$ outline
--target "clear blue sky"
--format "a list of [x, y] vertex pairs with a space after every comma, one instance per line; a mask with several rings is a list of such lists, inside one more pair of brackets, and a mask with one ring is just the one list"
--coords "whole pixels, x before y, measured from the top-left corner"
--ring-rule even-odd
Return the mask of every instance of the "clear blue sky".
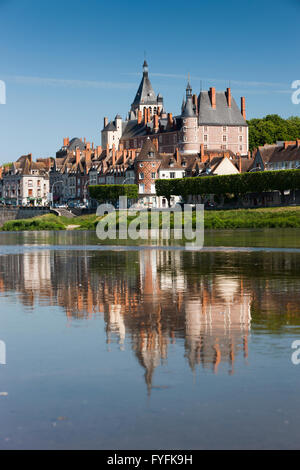
[[125, 116], [132, 102], [140, 80], [142, 63], [146, 52], [154, 91], [163, 93], [166, 110], [175, 114], [179, 111], [188, 73], [195, 93], [199, 91], [201, 78], [205, 89], [212, 85], [224, 90], [230, 81], [234, 97], [239, 102], [240, 96], [246, 96], [248, 118], [259, 117], [276, 112], [284, 117], [299, 115], [300, 107], [291, 103], [291, 82], [300, 78], [299, 63], [299, 28], [300, 2], [295, 0], [204, 1], [200, 0], [181, 1], [175, 0], [151, 1], [43, 0], [0, 0], [0, 80], [5, 81], [7, 89], [7, 104], [0, 106], [0, 163], [17, 159], [22, 154], [33, 153], [34, 158], [52, 156], [61, 145], [63, 137], [84, 137], [98, 145], [104, 116], [112, 118], [118, 113]]

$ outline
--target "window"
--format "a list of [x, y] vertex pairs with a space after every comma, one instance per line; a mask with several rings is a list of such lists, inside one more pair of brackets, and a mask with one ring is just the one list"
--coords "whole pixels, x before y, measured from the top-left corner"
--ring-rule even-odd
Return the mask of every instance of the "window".
[[33, 190], [31, 189], [28, 190], [28, 194], [29, 198], [31, 196], [33, 196]]
[[33, 185], [33, 181], [32, 180], [28, 180], [28, 187], [32, 187]]
[[141, 172], [139, 175], [139, 179], [142, 180], [144, 179], [144, 173]]
[[244, 150], [243, 149], [242, 145], [241, 147], [240, 145], [240, 151]]
[[157, 193], [156, 192], [155, 184], [151, 184], [151, 193], [153, 194]]
[[151, 173], [151, 178], [154, 179], [156, 178], [156, 173], [154, 172]]
[[174, 179], [175, 177], [175, 172], [170, 172], [170, 178]]
[[208, 140], [208, 136], [206, 135], [204, 135], [204, 141], [207, 142]]
[[226, 142], [227, 140], [227, 136], [225, 135], [223, 135], [223, 142]]
[[222, 145], [221, 148], [222, 150], [226, 150], [227, 146], [226, 148], [226, 145]]
[[204, 150], [207, 150], [208, 148], [208, 146], [206, 145], [204, 145]]
[[242, 132], [242, 127], [239, 127], [239, 131]]
[[208, 127], [206, 125], [204, 128], [204, 132], [207, 132], [208, 131]]
[[139, 184], [139, 193], [143, 194], [144, 192], [144, 184]]
[[187, 131], [187, 127], [185, 125], [183, 128], [183, 132], [186, 132]]
[[239, 139], [241, 143], [243, 140], [243, 136], [240, 136]]
[[223, 131], [226, 132], [227, 131], [227, 127], [225, 126], [223, 126]]

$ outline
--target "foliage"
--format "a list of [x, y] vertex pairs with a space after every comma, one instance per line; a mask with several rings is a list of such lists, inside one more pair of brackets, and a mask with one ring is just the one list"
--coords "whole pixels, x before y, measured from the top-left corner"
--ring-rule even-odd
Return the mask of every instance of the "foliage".
[[293, 116], [287, 119], [282, 118], [276, 114], [272, 114], [260, 119], [252, 119], [248, 121], [249, 129], [249, 147], [251, 151], [259, 146], [263, 146], [265, 144], [273, 144], [277, 141], [292, 141], [300, 138], [300, 117], [296, 116]]
[[128, 199], [138, 199], [138, 186], [133, 184], [127, 185], [121, 185], [97, 185], [89, 186], [89, 193], [92, 198], [96, 200], [100, 203], [109, 202], [113, 203], [113, 204], [117, 202], [120, 196], [127, 196]]
[[156, 187], [157, 195], [162, 196], [169, 197], [170, 194], [174, 196], [182, 196], [184, 200], [189, 195], [199, 195], [203, 196], [211, 194], [218, 195], [234, 194], [237, 196], [244, 195], [247, 193], [258, 193], [277, 190], [281, 192], [287, 190], [300, 189], [300, 170], [281, 170], [277, 171], [271, 171], [253, 172], [230, 175], [212, 176], [165, 180], [157, 180]]

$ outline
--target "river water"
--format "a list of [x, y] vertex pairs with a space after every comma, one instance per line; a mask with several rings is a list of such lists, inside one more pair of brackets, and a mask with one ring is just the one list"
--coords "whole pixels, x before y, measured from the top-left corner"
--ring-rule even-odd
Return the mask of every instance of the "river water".
[[300, 336], [300, 230], [267, 230], [206, 232], [204, 250], [188, 252], [179, 246], [101, 245], [92, 232], [52, 232], [0, 233], [0, 360], [7, 363], [0, 365], [0, 449], [292, 449], [300, 447], [300, 365], [296, 364], [298, 356], [292, 345]]

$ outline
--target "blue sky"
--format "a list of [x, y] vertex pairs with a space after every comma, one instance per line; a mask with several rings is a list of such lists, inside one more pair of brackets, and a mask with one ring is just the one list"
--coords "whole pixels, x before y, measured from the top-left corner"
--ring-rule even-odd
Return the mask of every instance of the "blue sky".
[[17, 159], [21, 154], [32, 153], [34, 157], [54, 156], [64, 137], [84, 137], [98, 145], [104, 116], [112, 118], [118, 113], [125, 117], [139, 84], [145, 51], [149, 64], [151, 80], [155, 91], [163, 93], [166, 110], [175, 114], [179, 111], [186, 83], [186, 76], [190, 73], [193, 90], [198, 93], [202, 79], [204, 90], [213, 85], [218, 89], [225, 89], [230, 81], [233, 94], [239, 104], [240, 96], [246, 96], [248, 118], [259, 117], [276, 112], [284, 117], [299, 115], [300, 106], [291, 103], [291, 82], [300, 78], [299, 63], [299, 29], [300, 1], [293, 0], [211, 1], [191, 0], [187, 2], [172, 0], [142, 2], [138, 1], [57, 0], [0, 0], [0, 79], [6, 83], [6, 105], [0, 105], [0, 163]]

